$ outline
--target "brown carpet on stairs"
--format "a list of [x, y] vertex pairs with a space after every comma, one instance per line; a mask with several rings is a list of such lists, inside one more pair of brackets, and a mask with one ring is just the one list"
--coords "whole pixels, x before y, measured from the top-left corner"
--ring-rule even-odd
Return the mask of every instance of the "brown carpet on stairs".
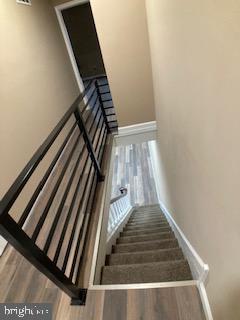
[[184, 257], [182, 250], [179, 246], [178, 242], [167, 220], [161, 211], [159, 205], [139, 207], [135, 209], [126, 225], [118, 238], [115, 246], [113, 246], [111, 255], [106, 257], [106, 263], [102, 271], [102, 275], [101, 284], [124, 284], [139, 283], [162, 282], [175, 281], [192, 280], [191, 272], [188, 263]]

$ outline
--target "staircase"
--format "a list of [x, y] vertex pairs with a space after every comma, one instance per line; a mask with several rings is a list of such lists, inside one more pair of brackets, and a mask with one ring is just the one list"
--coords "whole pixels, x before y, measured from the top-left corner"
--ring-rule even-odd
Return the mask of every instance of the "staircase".
[[101, 283], [106, 285], [113, 284], [147, 283], [156, 282], [162, 282], [177, 281], [192, 280], [191, 272], [188, 263], [184, 257], [183, 253], [173, 232], [164, 215], [161, 211], [159, 205], [137, 207], [133, 212], [128, 222], [123, 231], [120, 235], [115, 246], [113, 246], [111, 255], [106, 257], [106, 265], [103, 267]]

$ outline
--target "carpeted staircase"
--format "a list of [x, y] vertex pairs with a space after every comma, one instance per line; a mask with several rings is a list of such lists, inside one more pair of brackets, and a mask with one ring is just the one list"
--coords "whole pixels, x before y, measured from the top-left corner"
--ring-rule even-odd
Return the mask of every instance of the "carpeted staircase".
[[183, 253], [173, 232], [165, 217], [161, 211], [158, 205], [137, 207], [133, 212], [127, 224], [117, 240], [117, 244], [112, 249], [112, 254], [106, 257], [106, 265], [103, 267], [101, 284], [124, 284], [139, 283], [162, 282], [188, 280], [192, 280], [191, 272], [188, 263], [184, 257]]

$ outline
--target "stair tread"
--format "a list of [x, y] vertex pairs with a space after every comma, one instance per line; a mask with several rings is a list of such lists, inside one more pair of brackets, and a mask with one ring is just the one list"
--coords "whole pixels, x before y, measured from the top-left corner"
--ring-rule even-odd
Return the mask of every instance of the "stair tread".
[[158, 214], [159, 215], [149, 215], [141, 217], [137, 216], [133, 217], [130, 217], [129, 221], [136, 221], [134, 220], [141, 221], [151, 220], [160, 219], [166, 219], [166, 217], [162, 215]]
[[[176, 239], [169, 239], [171, 240], [165, 239], [167, 240], [163, 239], [165, 240], [157, 240], [151, 241], [155, 243], [156, 242], [161, 242], [172, 241], [176, 241]], [[118, 246], [126, 246], [129, 244], [118, 244]], [[145, 244], [144, 240], [143, 242], [138, 243], [138, 245]]]
[[151, 224], [135, 225], [126, 225], [126, 227], [124, 227], [124, 230], [133, 230], [144, 229], [158, 227], [165, 227], [170, 225], [167, 223], [159, 223], [157, 224]]
[[138, 216], [157, 215], [164, 215], [163, 212], [162, 212], [159, 210], [154, 210], [148, 211], [144, 210], [146, 211], [135, 211], [132, 213], [132, 217]]
[[135, 221], [131, 221], [127, 223], [127, 226], [139, 226], [152, 224], [167, 223], [169, 222], [165, 219], [161, 219], [163, 220], [157, 219], [159, 220], [154, 220], [146, 221], [142, 222], [144, 221], [137, 222]]
[[173, 232], [166, 232], [162, 233], [158, 233], [143, 235], [134, 236], [122, 237], [118, 238], [117, 241], [118, 244], [123, 243], [133, 243], [146, 241], [166, 239], [170, 239], [175, 238], [175, 236]]
[[122, 237], [132, 236], [139, 235], [146, 235], [148, 234], [157, 233], [172, 232], [172, 229], [169, 227], [163, 227], [159, 228], [155, 228], [151, 229], [148, 228], [136, 231], [132, 230], [126, 231], [121, 232], [120, 235]]
[[129, 218], [129, 222], [134, 222], [132, 221], [138, 222], [142, 222], [156, 220], [166, 220], [166, 217], [158, 216], [154, 217], [151, 217], [137, 218], [138, 217], [130, 219]]
[[114, 253], [108, 256], [108, 265], [115, 265], [134, 264], [152, 262], [168, 261], [175, 260], [183, 259], [184, 258], [182, 250], [178, 246], [178, 248], [161, 249], [155, 250], [142, 251], [127, 253]]
[[106, 266], [103, 268], [112, 269], [120, 267], [126, 270], [127, 269], [134, 267], [137, 268], [141, 268], [146, 266], [147, 267], [152, 267], [156, 266], [163, 267], [167, 265], [170, 265], [177, 264], [181, 262], [187, 262], [186, 259], [179, 259], [181, 260], [169, 261], [156, 262], [148, 263], [132, 264], [129, 266], [130, 265], [126, 265]]
[[188, 264], [186, 260], [182, 259], [180, 260], [161, 262], [155, 262], [139, 264], [119, 265], [107, 266], [103, 267], [102, 280], [102, 284], [114, 284], [139, 283], [171, 281], [192, 280], [191, 272]]
[[192, 276], [188, 263], [184, 257], [183, 252], [179, 245], [174, 233], [165, 216], [158, 205], [136, 207], [131, 216], [117, 240], [117, 244], [112, 247], [112, 253], [106, 257], [106, 263], [102, 270], [102, 284], [118, 284], [139, 283], [162, 282], [188, 280], [192, 280]]
[[153, 216], [157, 216], [159, 215], [164, 216], [164, 214], [160, 211], [156, 211], [157, 210], [153, 211], [149, 211], [141, 212], [137, 211], [139, 212], [134, 211], [131, 216], [132, 217], [138, 217]]
[[167, 239], [163, 240], [157, 240], [145, 242], [139, 242], [131, 244], [118, 244], [114, 246], [113, 247], [113, 252], [126, 252], [139, 251], [143, 251], [150, 250], [167, 248], [174, 247], [178, 247], [178, 243], [177, 239]]

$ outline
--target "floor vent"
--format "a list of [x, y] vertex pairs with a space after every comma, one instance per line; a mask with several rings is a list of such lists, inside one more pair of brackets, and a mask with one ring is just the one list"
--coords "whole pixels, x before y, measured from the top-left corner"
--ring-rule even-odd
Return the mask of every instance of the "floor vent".
[[20, 4], [31, 5], [31, 0], [16, 0], [16, 2]]

